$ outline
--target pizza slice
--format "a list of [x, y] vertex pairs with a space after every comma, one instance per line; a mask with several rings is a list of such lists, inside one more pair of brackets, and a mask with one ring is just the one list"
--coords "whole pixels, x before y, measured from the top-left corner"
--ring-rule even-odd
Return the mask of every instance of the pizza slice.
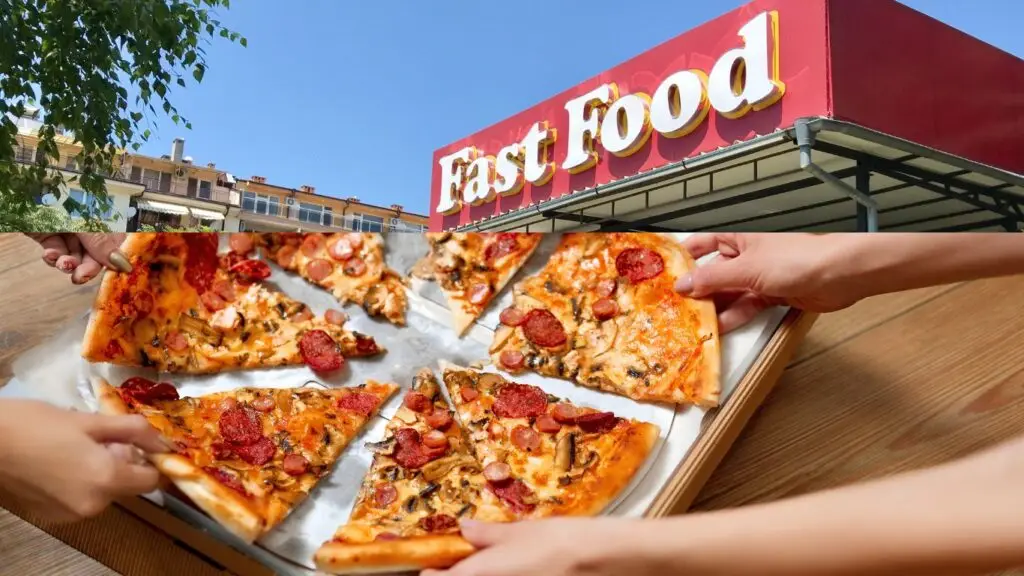
[[380, 234], [351, 232], [347, 233], [267, 233], [258, 235], [257, 243], [264, 248], [266, 254], [285, 270], [294, 272], [314, 284], [330, 291], [343, 304], [352, 302], [360, 306], [371, 316], [381, 316], [396, 325], [404, 325], [408, 299], [405, 289], [406, 280], [385, 265], [383, 240]]
[[402, 405], [390, 421], [382, 440], [366, 445], [376, 454], [364, 480], [349, 520], [316, 552], [315, 561], [319, 571], [331, 573], [370, 573], [407, 571], [450, 566], [473, 552], [473, 547], [459, 535], [458, 519], [469, 517], [499, 522], [512, 519], [493, 495], [486, 492], [480, 465], [472, 454], [461, 429], [430, 370], [425, 368], [415, 376], [413, 389], [405, 397]]
[[640, 400], [717, 406], [720, 394], [720, 349], [717, 319], [713, 301], [687, 298], [674, 291], [675, 281], [694, 269], [695, 263], [679, 242], [666, 235], [647, 233], [615, 233], [607, 234], [567, 233], [543, 271], [514, 286], [512, 306], [502, 311], [490, 351], [494, 365], [514, 375], [528, 369]]
[[279, 524], [331, 470], [342, 451], [397, 389], [396, 385], [371, 382], [359, 387], [326, 389], [312, 388], [244, 388], [197, 397], [180, 398], [174, 386], [133, 377], [116, 389], [100, 377], [92, 381], [101, 412], [111, 414], [141, 414], [176, 448], [176, 452], [149, 456], [154, 466], [197, 506], [245, 542], [252, 542]]
[[121, 248], [134, 267], [130, 274], [107, 273], [103, 279], [83, 342], [83, 357], [91, 361], [154, 368], [162, 372], [199, 374], [238, 369], [308, 364], [316, 372], [327, 373], [343, 368], [346, 357], [372, 356], [384, 351], [372, 337], [344, 328], [344, 317], [315, 317], [307, 306], [261, 284], [271, 271], [265, 263], [234, 252], [219, 256], [217, 234], [138, 233], [129, 235]]
[[543, 239], [543, 234], [513, 233], [461, 233], [445, 232], [426, 234], [431, 249], [427, 256], [416, 265], [412, 274], [424, 279], [436, 280], [444, 293], [453, 316], [453, 326], [457, 334], [462, 335], [468, 328], [487, 308], [489, 304], [504, 288], [530, 257]]
[[465, 423], [472, 447], [483, 468], [488, 490], [499, 498], [506, 509], [521, 519], [561, 516], [598, 515], [623, 491], [647, 459], [659, 437], [659, 428], [653, 424], [618, 417], [611, 413], [575, 405], [548, 394], [536, 386], [512, 382], [495, 373], [484, 373], [457, 367], [444, 368], [443, 379], [460, 420]]

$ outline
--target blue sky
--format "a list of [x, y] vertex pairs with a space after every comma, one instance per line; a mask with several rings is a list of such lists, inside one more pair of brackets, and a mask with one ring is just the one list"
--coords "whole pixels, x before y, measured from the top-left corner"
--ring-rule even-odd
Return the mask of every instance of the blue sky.
[[[363, 201], [385, 205], [397, 202], [414, 212], [427, 212], [432, 153], [437, 148], [516, 113], [676, 35], [745, 3], [741, 0], [522, 0], [512, 3], [469, 0], [304, 0], [300, 2], [236, 0], [221, 20], [248, 38], [248, 49], [217, 39], [208, 50], [209, 69], [202, 85], [177, 90], [172, 100], [194, 126], [188, 131], [160, 117], [153, 138], [140, 151], [154, 156], [169, 153], [173, 137], [186, 138], [186, 154], [202, 165], [211, 161], [239, 177], [266, 176], [269, 182], [294, 187], [308, 183], [324, 194], [359, 197]], [[1024, 57], [1024, 40], [1017, 29], [1024, 20], [1024, 2], [1017, 0], [902, 0], [913, 7], [1014, 54]], [[638, 16], [625, 23], [621, 15], [627, 9]]]

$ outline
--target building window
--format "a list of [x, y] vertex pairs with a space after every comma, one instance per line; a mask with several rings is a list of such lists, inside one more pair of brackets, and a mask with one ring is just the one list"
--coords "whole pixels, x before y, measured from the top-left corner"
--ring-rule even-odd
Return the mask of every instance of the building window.
[[141, 182], [145, 187], [147, 189], [157, 191], [161, 190], [161, 181], [162, 173], [158, 171], [149, 169], [142, 169]]
[[30, 163], [34, 162], [35, 158], [35, 150], [32, 148], [24, 146], [18, 146], [16, 150], [16, 154], [15, 158], [16, 162], [25, 163]]
[[[112, 220], [113, 216], [113, 206], [109, 207], [105, 210], [101, 210], [98, 200], [91, 194], [79, 189], [69, 189], [69, 197], [86, 207], [86, 213], [93, 218], [104, 220]], [[76, 209], [69, 209], [69, 215], [75, 218], [84, 218], [83, 213]]]
[[299, 213], [298, 218], [300, 221], [319, 224], [326, 226], [331, 226], [333, 222], [332, 208], [314, 204], [299, 203]]
[[198, 198], [203, 199], [210, 200], [212, 196], [212, 186], [211, 182], [207, 181], [199, 181], [198, 192]]
[[368, 232], [382, 232], [384, 228], [384, 219], [381, 217], [363, 214], [354, 214], [352, 222], [351, 229], [355, 231]]
[[280, 215], [280, 200], [277, 196], [257, 194], [252, 192], [243, 192], [242, 209], [245, 211], [274, 216]]
[[77, 160], [75, 156], [68, 156], [65, 161], [65, 169], [71, 171], [77, 171], [78, 167], [77, 164]]

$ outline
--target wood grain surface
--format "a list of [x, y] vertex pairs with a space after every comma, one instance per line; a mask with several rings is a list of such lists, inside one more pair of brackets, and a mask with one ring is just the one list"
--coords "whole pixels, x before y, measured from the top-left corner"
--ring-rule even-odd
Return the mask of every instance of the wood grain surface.
[[[841, 312], [820, 316], [775, 388], [695, 500], [693, 509], [711, 510], [773, 500], [943, 462], [1024, 432], [1024, 276], [939, 287], [869, 299]], [[0, 494], [0, 537], [0, 574], [94, 575], [223, 574], [223, 569], [205, 562], [199, 553], [172, 540], [122, 508], [115, 507], [89, 522], [66, 527], [22, 521], [33, 516]], [[64, 275], [41, 264], [39, 248], [20, 235], [0, 235], [0, 382], [7, 382], [13, 358], [57, 331], [65, 320], [86, 310], [95, 287], [74, 287]], [[27, 541], [36, 548], [31, 556], [24, 551]]]

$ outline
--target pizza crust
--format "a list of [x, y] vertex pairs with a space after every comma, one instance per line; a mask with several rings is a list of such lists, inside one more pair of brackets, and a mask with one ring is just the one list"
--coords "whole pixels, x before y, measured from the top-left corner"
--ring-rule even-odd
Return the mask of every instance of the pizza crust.
[[[82, 357], [93, 362], [105, 362], [109, 361], [103, 354], [105, 348], [109, 341], [109, 334], [111, 328], [118, 319], [101, 304], [112, 299], [118, 286], [119, 272], [105, 270], [93, 307], [83, 340]], [[155, 238], [154, 234], [138, 233], [128, 234], [119, 249], [130, 261], [135, 261], [135, 257], [144, 254]]]
[[389, 540], [360, 543], [327, 542], [315, 554], [314, 561], [319, 571], [335, 574], [369, 574], [414, 571], [430, 568], [446, 568], [471, 555], [476, 549], [460, 535], [439, 535], [437, 536], [423, 536], [400, 540]]
[[[720, 401], [721, 385], [721, 355], [720, 336], [716, 308], [714, 302], [709, 298], [698, 299], [688, 298], [691, 306], [698, 316], [699, 324], [704, 332], [705, 339], [701, 343], [702, 351], [700, 356], [701, 366], [696, 370], [700, 394], [693, 399], [697, 405], [704, 407], [717, 407]], [[696, 262], [682, 244], [676, 241], [666, 242], [666, 248], [677, 252], [686, 266], [672, 271], [675, 278], [680, 278], [696, 269]]]
[[[152, 454], [147, 457], [157, 469], [168, 478], [201, 509], [236, 536], [247, 543], [253, 543], [265, 530], [265, 522], [240, 495], [215, 480], [192, 462], [177, 454]], [[92, 377], [91, 383], [99, 404], [99, 411], [104, 414], [121, 415], [128, 415], [132, 414], [114, 387], [100, 377]]]

